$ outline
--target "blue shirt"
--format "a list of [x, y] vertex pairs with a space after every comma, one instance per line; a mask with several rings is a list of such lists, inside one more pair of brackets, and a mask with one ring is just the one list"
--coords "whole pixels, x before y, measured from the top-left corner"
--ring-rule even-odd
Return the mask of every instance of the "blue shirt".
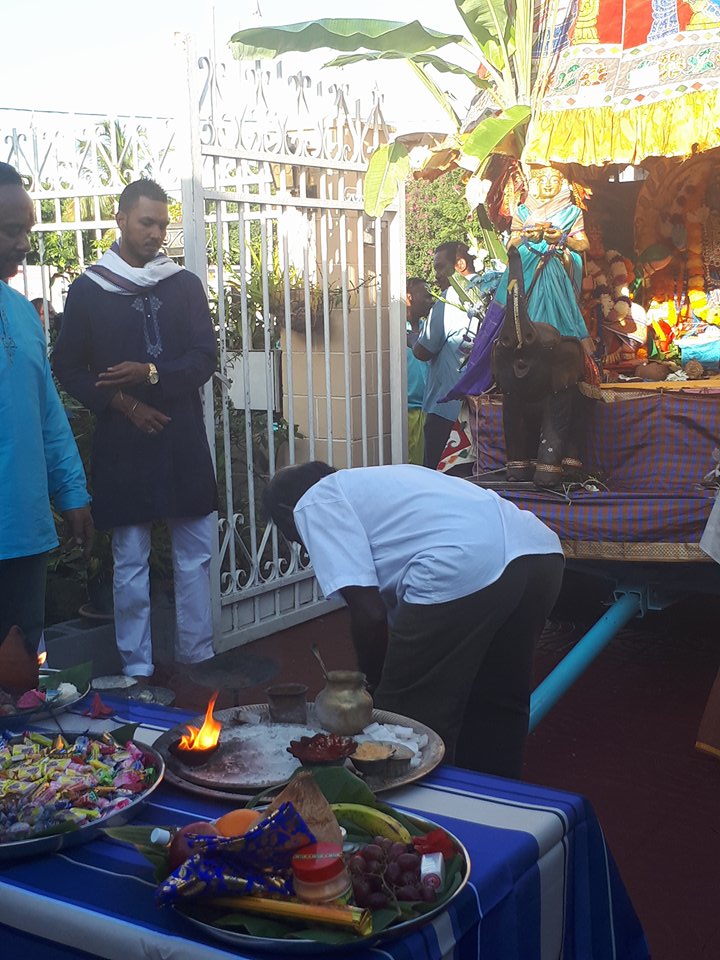
[[55, 386], [48, 361], [44, 333], [37, 312], [27, 300], [4, 283], [0, 283], [0, 391], [0, 560], [29, 556], [49, 551], [58, 544], [50, 503], [51, 497], [58, 512], [86, 506], [89, 500], [83, 467], [69, 423]]
[[[424, 411], [454, 422], [458, 417], [460, 410], [460, 400], [453, 400], [441, 403], [440, 399], [446, 396], [458, 381], [460, 374], [460, 365], [463, 359], [461, 352], [464, 336], [468, 326], [468, 318], [465, 311], [453, 304], [436, 301], [417, 342], [435, 356], [428, 363], [428, 376], [423, 407]], [[447, 290], [443, 295], [447, 298]]]

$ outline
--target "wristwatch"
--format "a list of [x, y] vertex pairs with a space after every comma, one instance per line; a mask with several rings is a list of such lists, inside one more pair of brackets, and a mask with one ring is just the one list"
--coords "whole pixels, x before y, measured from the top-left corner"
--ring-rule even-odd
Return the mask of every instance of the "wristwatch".
[[152, 363], [148, 363], [149, 373], [148, 371], [147, 382], [153, 386], [159, 382], [159, 375], [156, 366]]

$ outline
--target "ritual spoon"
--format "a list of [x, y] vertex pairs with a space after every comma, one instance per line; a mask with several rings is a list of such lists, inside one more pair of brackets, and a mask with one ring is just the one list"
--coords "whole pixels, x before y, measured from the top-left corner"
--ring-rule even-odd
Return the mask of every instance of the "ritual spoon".
[[329, 680], [328, 679], [328, 671], [325, 665], [319, 650], [317, 644], [313, 643], [311, 649], [313, 654], [317, 660], [321, 667], [325, 681]]

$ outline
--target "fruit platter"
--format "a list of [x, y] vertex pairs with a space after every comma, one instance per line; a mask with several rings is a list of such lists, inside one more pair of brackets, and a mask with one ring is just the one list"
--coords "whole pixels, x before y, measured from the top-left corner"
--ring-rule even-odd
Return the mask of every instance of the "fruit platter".
[[134, 817], [161, 782], [164, 772], [164, 760], [153, 748], [134, 742], [120, 730], [114, 735], [105, 733], [95, 738], [83, 735], [70, 738], [34, 732], [0, 738], [0, 862], [59, 851], [64, 848], [92, 840], [104, 826], [125, 824]]
[[366, 784], [345, 768], [329, 767], [300, 771], [268, 806], [233, 808], [217, 819], [161, 828], [133, 826], [105, 830], [110, 839], [133, 844], [154, 867], [156, 903], [206, 935], [236, 947], [286, 955], [328, 952], [369, 946], [407, 934], [432, 920], [456, 898], [467, 884], [470, 867], [467, 851], [459, 840], [439, 825], [397, 810], [377, 800]]

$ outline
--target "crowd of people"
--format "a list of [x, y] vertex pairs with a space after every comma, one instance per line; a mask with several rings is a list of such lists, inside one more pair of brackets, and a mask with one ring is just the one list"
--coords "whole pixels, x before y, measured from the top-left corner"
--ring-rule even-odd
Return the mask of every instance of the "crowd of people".
[[[3, 424], [0, 447], [0, 672], [3, 637], [18, 633], [33, 656], [43, 631], [44, 589], [48, 552], [58, 544], [51, 506], [65, 517], [70, 538], [88, 554], [95, 528], [112, 531], [115, 632], [124, 674], [142, 685], [153, 678], [149, 561], [151, 524], [163, 520], [170, 530], [174, 571], [177, 662], [199, 663], [213, 657], [210, 570], [218, 491], [203, 418], [199, 388], [214, 374], [217, 342], [201, 280], [161, 253], [169, 218], [167, 194], [151, 180], [132, 182], [120, 195], [116, 217], [120, 239], [70, 286], [49, 365], [43, 299], [32, 304], [7, 285], [28, 253], [34, 207], [15, 169], [0, 163], [0, 395]], [[325, 597], [342, 596], [348, 605], [357, 659], [373, 690], [377, 706], [416, 718], [434, 728], [445, 740], [448, 758], [467, 767], [508, 776], [520, 776], [535, 645], [562, 582], [563, 560], [559, 539], [536, 517], [491, 492], [436, 470], [458, 411], [458, 402], [445, 400], [458, 379], [469, 319], [449, 281], [452, 275], [472, 281], [475, 268], [465, 243], [439, 245], [433, 263], [441, 295], [433, 301], [426, 280], [412, 277], [407, 286], [408, 407], [411, 464], [337, 470], [319, 461], [280, 470], [265, 489], [266, 512], [286, 538], [305, 545]], [[64, 390], [95, 415], [90, 487], [55, 383], [53, 373]]]

